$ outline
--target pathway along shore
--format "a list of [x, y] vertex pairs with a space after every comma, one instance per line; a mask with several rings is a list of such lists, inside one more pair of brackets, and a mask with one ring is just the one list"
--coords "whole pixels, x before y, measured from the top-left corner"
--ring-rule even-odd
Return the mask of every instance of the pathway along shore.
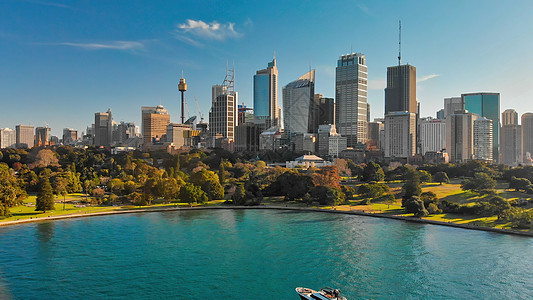
[[199, 210], [234, 209], [258, 209], [281, 210], [304, 211], [308, 211], [330, 213], [356, 215], [399, 220], [418, 223], [446, 226], [473, 230], [486, 231], [499, 233], [533, 237], [533, 232], [529, 231], [528, 232], [516, 230], [480, 226], [468, 224], [461, 224], [423, 219], [419, 218], [394, 215], [388, 215], [376, 213], [368, 213], [361, 211], [350, 211], [330, 209], [299, 207], [271, 206], [216, 206], [178, 207], [156, 208], [134, 209], [119, 210], [102, 212], [88, 213], [81, 213], [65, 215], [44, 217], [39, 218], [19, 220], [0, 222], [0, 227], [14, 225], [37, 222], [65, 219], [76, 218], [123, 214], [153, 212], [180, 211]]

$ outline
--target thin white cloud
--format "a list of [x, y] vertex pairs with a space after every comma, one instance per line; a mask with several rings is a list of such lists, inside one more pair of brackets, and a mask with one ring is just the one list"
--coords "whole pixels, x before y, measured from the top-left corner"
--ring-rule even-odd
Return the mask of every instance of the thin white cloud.
[[376, 79], [374, 80], [368, 80], [368, 89], [371, 90], [382, 90], [386, 88], [386, 79]]
[[65, 8], [70, 9], [71, 7], [71, 6], [60, 3], [50, 2], [35, 0], [28, 0], [24, 1], [32, 4], [35, 4], [39, 5], [48, 6], [60, 8]]
[[432, 75], [423, 76], [417, 80], [417, 83], [423, 82], [440, 76], [439, 74], [430, 74]]
[[368, 7], [365, 5], [361, 3], [357, 4], [358, 8], [364, 13], [368, 15], [371, 15], [371, 13]]
[[[213, 40], [224, 41], [228, 39], [233, 39], [241, 37], [243, 34], [236, 31], [235, 28], [235, 23], [228, 22], [225, 25], [215, 21], [208, 23], [201, 20], [194, 20], [188, 19], [185, 23], [177, 25], [174, 34], [175, 38], [198, 47], [202, 45], [198, 40]], [[252, 24], [251, 20], [247, 20], [247, 24]]]
[[100, 43], [76, 43], [68, 42], [56, 43], [53, 45], [58, 45], [74, 47], [81, 48], [88, 50], [136, 50], [141, 49], [145, 46], [142, 42], [136, 41], [110, 41], [112, 42]]

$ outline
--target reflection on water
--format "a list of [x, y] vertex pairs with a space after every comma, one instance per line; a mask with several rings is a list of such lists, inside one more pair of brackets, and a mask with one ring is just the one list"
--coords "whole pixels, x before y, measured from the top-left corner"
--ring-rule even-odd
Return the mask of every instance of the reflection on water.
[[52, 240], [54, 236], [54, 233], [55, 223], [52, 221], [48, 222], [40, 222], [36, 223], [36, 234], [37, 238], [42, 244], [46, 244]]

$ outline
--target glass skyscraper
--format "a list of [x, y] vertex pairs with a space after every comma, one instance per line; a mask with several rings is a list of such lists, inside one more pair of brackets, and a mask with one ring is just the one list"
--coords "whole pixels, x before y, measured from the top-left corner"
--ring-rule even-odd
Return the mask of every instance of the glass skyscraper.
[[461, 95], [465, 108], [468, 112], [476, 114], [492, 121], [492, 128], [493, 132], [492, 136], [493, 140], [492, 147], [492, 154], [493, 161], [498, 162], [499, 160], [500, 116], [500, 93], [489, 93], [481, 92], [479, 93], [470, 93]]
[[254, 118], [265, 123], [264, 124], [262, 129], [265, 130], [270, 127], [280, 125], [280, 111], [278, 103], [278, 72], [275, 58], [270, 63], [269, 61], [267, 68], [256, 72], [254, 76], [254, 88], [253, 92], [254, 110]]
[[336, 69], [335, 106], [335, 120], [338, 133], [347, 138], [347, 143], [348, 147], [353, 147], [359, 144], [365, 144], [367, 139], [367, 80], [368, 76], [365, 56], [360, 53], [353, 53], [341, 56], [338, 60]]
[[284, 131], [289, 135], [297, 133], [313, 133], [316, 126], [316, 112], [317, 108], [315, 104], [314, 97], [315, 70], [311, 70], [296, 80], [286, 85], [283, 89], [283, 103], [284, 125]]

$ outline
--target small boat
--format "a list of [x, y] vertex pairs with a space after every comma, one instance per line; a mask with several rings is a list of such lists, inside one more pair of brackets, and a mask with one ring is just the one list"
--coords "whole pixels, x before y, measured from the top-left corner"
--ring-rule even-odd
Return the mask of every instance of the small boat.
[[299, 295], [301, 300], [347, 300], [345, 297], [341, 296], [341, 291], [338, 289], [336, 289], [325, 287], [317, 291], [308, 288], [298, 287], [296, 289], [297, 294]]

